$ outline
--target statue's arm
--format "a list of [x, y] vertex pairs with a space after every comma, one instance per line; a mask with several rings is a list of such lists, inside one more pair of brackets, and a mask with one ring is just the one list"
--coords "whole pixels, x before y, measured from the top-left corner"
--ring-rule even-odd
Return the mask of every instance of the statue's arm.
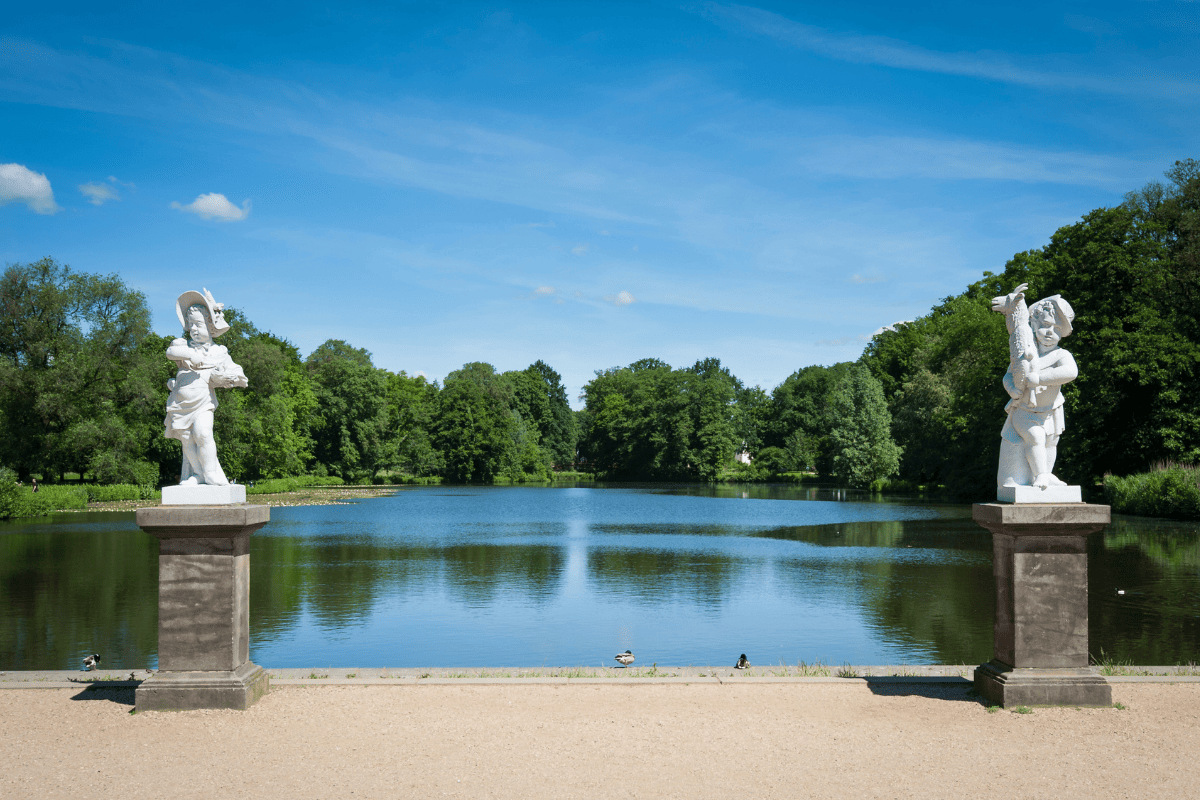
[[1049, 366], [1034, 370], [1035, 377], [1034, 381], [1035, 385], [1045, 386], [1060, 385], [1068, 383], [1078, 378], [1078, 369], [1077, 364], [1072, 355], [1063, 349], [1055, 353], [1055, 357]]
[[171, 342], [166, 351], [166, 356], [169, 360], [176, 361], [188, 360], [192, 354], [186, 339], [180, 338], [176, 338]]
[[226, 388], [247, 388], [248, 380], [241, 367], [232, 360], [226, 348], [222, 347], [219, 360], [214, 371], [215, 385]]
[[1023, 393], [1016, 388], [1011, 368], [1003, 376], [1003, 385], [1010, 397], [1014, 399], [1018, 398]]

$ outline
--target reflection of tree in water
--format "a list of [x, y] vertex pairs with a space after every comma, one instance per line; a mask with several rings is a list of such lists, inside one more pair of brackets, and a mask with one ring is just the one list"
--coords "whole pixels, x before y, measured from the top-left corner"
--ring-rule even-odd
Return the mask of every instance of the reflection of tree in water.
[[799, 557], [781, 560], [776, 567], [781, 583], [809, 602], [819, 602], [822, 595], [839, 604], [847, 593], [858, 599], [868, 625], [879, 632], [880, 639], [892, 648], [927, 655], [919, 659], [945, 663], [978, 663], [991, 657], [994, 612], [990, 535], [967, 520], [929, 520], [871, 522], [777, 530], [768, 534], [780, 538], [795, 538], [825, 547], [878, 549], [879, 553], [826, 551], [819, 557]]
[[50, 532], [33, 525], [22, 525], [32, 531], [0, 535], [0, 608], [4, 617], [0, 629], [0, 669], [78, 669], [83, 653], [101, 652], [103, 668], [141, 669], [153, 664], [157, 650], [157, 541], [138, 530]]
[[367, 622], [379, 598], [398, 593], [408, 595], [437, 590], [444, 584], [447, 593], [473, 606], [490, 603], [497, 591], [508, 592], [516, 588], [529, 600], [542, 603], [555, 594], [565, 560], [560, 547], [507, 545], [399, 546], [392, 542], [378, 543], [367, 540], [319, 540], [283, 537], [262, 537], [251, 540], [251, 629], [257, 639], [269, 639], [298, 625], [303, 609], [311, 613], [326, 626], [334, 627]]
[[289, 629], [297, 625], [302, 610], [307, 610], [327, 626], [334, 627], [363, 622], [369, 617], [378, 598], [396, 584], [405, 584], [431, 571], [422, 564], [430, 559], [415, 548], [399, 548], [366, 540], [326, 540], [268, 536], [251, 538], [251, 629], [258, 640]]
[[[1090, 650], [1098, 658], [1102, 648], [1106, 657], [1146, 665], [1171, 665], [1200, 660], [1200, 588], [1197, 584], [1197, 573], [1200, 569], [1200, 527], [1193, 523], [1116, 516], [1105, 534], [1089, 537], [1089, 594]], [[1124, 589], [1125, 595], [1117, 595], [1117, 589]]]
[[447, 547], [438, 551], [446, 576], [447, 591], [472, 606], [486, 605], [492, 602], [498, 590], [508, 594], [514, 589], [526, 599], [541, 603], [550, 600], [560, 586], [565, 560], [565, 551], [562, 547], [543, 545], [508, 545], [474, 544]]
[[589, 578], [604, 594], [630, 597], [641, 602], [653, 603], [682, 598], [707, 606], [722, 604], [746, 566], [745, 561], [714, 552], [621, 547], [593, 547], [587, 552], [587, 570]]

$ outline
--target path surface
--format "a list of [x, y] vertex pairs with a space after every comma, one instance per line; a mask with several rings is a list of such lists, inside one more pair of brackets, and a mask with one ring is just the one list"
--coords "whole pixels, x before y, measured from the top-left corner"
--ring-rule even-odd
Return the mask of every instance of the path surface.
[[0, 796], [4, 798], [362, 798], [429, 797], [582, 798], [830, 798], [1003, 796], [1025, 798], [1191, 798], [1200, 782], [1200, 684], [1116, 684], [1112, 695], [1126, 709], [1035, 709], [1032, 713], [990, 712], [960, 684], [720, 683], [446, 685], [391, 686], [282, 686], [246, 712], [212, 711], [131, 714], [132, 688], [0, 691]]

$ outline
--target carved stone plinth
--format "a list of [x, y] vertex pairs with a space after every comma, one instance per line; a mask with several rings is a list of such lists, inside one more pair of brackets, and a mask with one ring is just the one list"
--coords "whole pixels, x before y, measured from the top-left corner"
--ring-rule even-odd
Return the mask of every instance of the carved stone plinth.
[[1110, 522], [1110, 507], [1090, 504], [974, 504], [973, 519], [993, 533], [993, 566], [996, 602], [993, 659], [974, 671], [975, 690], [999, 706], [1034, 705], [1111, 706], [1111, 686], [1088, 665], [1088, 597], [1086, 536], [1103, 529]]
[[136, 689], [136, 710], [180, 710], [210, 708], [245, 709], [268, 691], [268, 677], [261, 668], [249, 661], [249, 536], [269, 521], [269, 506], [240, 504], [201, 506], [162, 506], [137, 510], [137, 525], [159, 539], [159, 601], [158, 640], [159, 670]]

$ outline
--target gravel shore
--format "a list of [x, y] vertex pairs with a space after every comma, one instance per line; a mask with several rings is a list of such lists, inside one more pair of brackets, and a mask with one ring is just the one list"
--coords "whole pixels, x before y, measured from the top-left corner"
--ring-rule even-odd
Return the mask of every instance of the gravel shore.
[[132, 714], [133, 688], [0, 690], [0, 798], [327, 798], [466, 797], [829, 798], [1009, 796], [1024, 798], [1176, 798], [1194, 796], [1200, 777], [1200, 683], [1119, 683], [1112, 688], [1118, 709], [1037, 708], [1028, 713], [987, 709], [963, 682], [613, 683], [441, 683], [379, 686], [315, 685], [280, 685], [250, 710]]

